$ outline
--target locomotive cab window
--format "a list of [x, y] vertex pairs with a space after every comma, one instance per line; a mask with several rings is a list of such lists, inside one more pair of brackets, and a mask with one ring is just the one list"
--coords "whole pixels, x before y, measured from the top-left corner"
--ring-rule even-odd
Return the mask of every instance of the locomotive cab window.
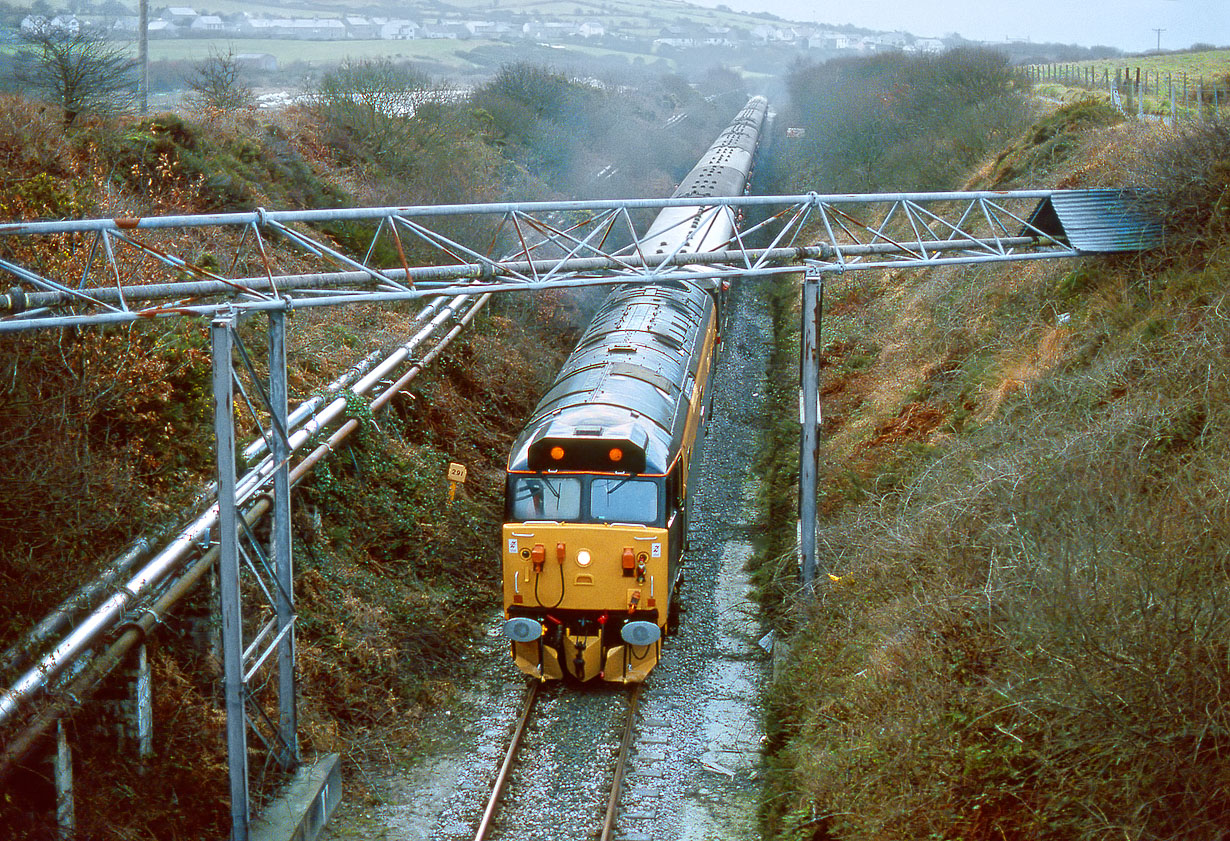
[[623, 478], [594, 478], [591, 483], [590, 494], [590, 512], [593, 519], [599, 522], [615, 522], [653, 524], [659, 520], [659, 505], [658, 482]]
[[554, 521], [575, 520], [579, 517], [581, 509], [581, 482], [577, 477], [540, 477], [514, 478], [511, 483], [512, 517], [521, 520], [547, 520]]

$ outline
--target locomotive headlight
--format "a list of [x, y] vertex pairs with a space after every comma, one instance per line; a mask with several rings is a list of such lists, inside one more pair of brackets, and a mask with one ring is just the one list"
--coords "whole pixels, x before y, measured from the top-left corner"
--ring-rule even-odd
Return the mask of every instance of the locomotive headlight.
[[576, 558], [577, 564], [582, 567], [587, 567], [591, 562], [591, 556], [588, 550], [584, 549], [578, 551]]

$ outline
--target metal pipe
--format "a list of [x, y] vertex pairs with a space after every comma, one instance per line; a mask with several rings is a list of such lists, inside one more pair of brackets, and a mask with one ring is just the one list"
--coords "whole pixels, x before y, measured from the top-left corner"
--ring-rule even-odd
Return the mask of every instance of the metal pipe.
[[249, 824], [248, 768], [242, 652], [242, 619], [240, 589], [239, 534], [235, 469], [233, 348], [236, 317], [232, 314], [217, 319], [211, 324], [213, 401], [218, 495], [220, 559], [219, 568], [223, 650], [225, 711], [232, 841], [247, 841]]
[[[316, 395], [306, 400], [290, 413], [286, 420], [286, 427], [288, 431], [295, 428], [320, 407], [324, 402], [328, 395], [334, 394], [352, 384], [377, 362], [385, 352], [382, 347], [370, 353], [362, 359], [352, 365], [340, 376], [325, 387], [322, 394]], [[263, 435], [248, 445], [242, 453], [244, 460], [249, 462], [267, 450], [268, 444]], [[446, 300], [446, 296], [441, 296], [429, 302], [414, 316], [414, 323], [419, 323], [435, 310]]]
[[809, 270], [804, 276], [801, 312], [800, 384], [801, 394], [800, 484], [799, 505], [801, 572], [802, 583], [807, 592], [813, 589], [817, 571], [816, 539], [817, 523], [819, 396], [820, 337], [822, 310], [823, 274]]
[[[209, 532], [219, 519], [219, 505], [215, 502], [146, 564], [138, 573], [102, 603], [50, 652], [45, 655], [0, 696], [0, 725], [8, 720], [20, 706], [121, 618], [128, 606], [165, 578]], [[350, 392], [363, 395], [399, 364], [441, 324], [451, 316], [468, 296], [456, 297], [407, 342], [358, 381]], [[346, 405], [346, 398], [337, 398], [290, 437], [290, 450], [295, 451], [343, 412]], [[267, 457], [238, 483], [236, 491], [237, 501], [241, 504], [269, 479], [274, 467], [272, 458]]]
[[48, 614], [18, 642], [5, 651], [0, 660], [0, 671], [6, 671], [18, 667], [24, 659], [32, 655], [49, 638], [68, 624], [74, 614], [86, 607], [124, 575], [151, 546], [151, 540], [145, 536], [135, 541], [122, 553], [97, 577], [86, 583]]
[[294, 595], [294, 570], [292, 546], [291, 501], [288, 464], [290, 454], [288, 439], [281, 433], [289, 431], [285, 335], [285, 314], [277, 313], [270, 316], [269, 353], [270, 403], [273, 420], [271, 457], [275, 465], [273, 495], [274, 507], [271, 545], [277, 581], [276, 611], [280, 638], [278, 642], [278, 694], [279, 708], [278, 729], [286, 750], [280, 760], [284, 769], [290, 770], [299, 764], [295, 670]]
[[[54, 696], [51, 704], [39, 711], [21, 733], [6, 743], [0, 755], [0, 781], [7, 777], [36, 745], [40, 737], [61, 718], [82, 702], [100, 680], [121, 664], [129, 651], [145, 638], [178, 601], [188, 594], [219, 558], [220, 548], [214, 544], [165, 588], [161, 595], [132, 622], [125, 624], [119, 637]], [[468, 325], [491, 296], [485, 294], [463, 315], [460, 321], [420, 362], [372, 401], [373, 411], [379, 411], [432, 360], [448, 346], [463, 326]], [[299, 461], [290, 473], [291, 486], [297, 485], [327, 455], [334, 451], [360, 424], [352, 419], [335, 431], [329, 439]], [[249, 527], [255, 526], [271, 508], [271, 499], [260, 495], [242, 517]]]

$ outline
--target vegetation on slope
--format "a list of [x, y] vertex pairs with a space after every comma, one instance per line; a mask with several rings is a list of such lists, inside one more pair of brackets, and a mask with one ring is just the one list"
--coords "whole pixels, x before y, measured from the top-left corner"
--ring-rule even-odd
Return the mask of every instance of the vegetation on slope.
[[[1175, 135], [1156, 125], [1116, 124], [1076, 104], [1045, 118], [975, 176], [970, 186], [1112, 186], [1142, 182], [1159, 189], [1158, 205], [1168, 220], [1169, 243], [1157, 254], [936, 272], [851, 276], [827, 288], [821, 555], [829, 571], [814, 599], [789, 602], [786, 622], [795, 629], [773, 700], [772, 776], [764, 814], [769, 835], [784, 839], [1050, 839], [1222, 837], [1230, 815], [1226, 631], [1230, 625], [1230, 534], [1225, 481], [1230, 459], [1224, 432], [1230, 422], [1230, 327], [1226, 317], [1230, 238], [1225, 206], [1230, 190], [1230, 136], [1224, 123], [1190, 127]], [[760, 569], [761, 578], [788, 583], [788, 554]]]
[[1024, 98], [1028, 84], [1009, 67], [1005, 56], [990, 50], [957, 49], [938, 56], [911, 56], [895, 52], [862, 59], [845, 59], [794, 66], [787, 80], [790, 104], [786, 112], [789, 125], [805, 129], [803, 138], [788, 140], [786, 149], [779, 152], [780, 182], [791, 191], [820, 187], [825, 192], [872, 192], [898, 185], [916, 191], [949, 187], [969, 167], [1023, 129], [1028, 113]]
[[[496, 303], [376, 421], [357, 400], [348, 413], [365, 421], [350, 446], [298, 491], [294, 509], [299, 589], [302, 744], [305, 754], [340, 750], [349, 764], [414, 750], [418, 718], [427, 706], [448, 701], [456, 675], [448, 667], [494, 599], [497, 572], [485, 559], [498, 541], [505, 453], [520, 419], [532, 409], [583, 322], [572, 299], [548, 296]], [[556, 117], [510, 108], [526, 137], [510, 142], [507, 125], [476, 101], [439, 102], [423, 77], [381, 61], [337, 69], [335, 93], [284, 113], [216, 112], [112, 122], [84, 119], [68, 135], [54, 110], [20, 98], [7, 98], [0, 119], [0, 206], [6, 219], [115, 217], [248, 209], [408, 204], [576, 194], [583, 188], [549, 166], [552, 148], [579, 161]], [[0, 339], [0, 452], [5, 492], [0, 497], [0, 582], [9, 594], [0, 621], [0, 642], [6, 647], [136, 536], [173, 522], [213, 473], [208, 347], [203, 325], [161, 321], [132, 327], [21, 334]], [[155, 757], [141, 764], [113, 704], [89, 705], [69, 722], [78, 767], [76, 824], [83, 838], [221, 838], [229, 824], [215, 604], [204, 587], [149, 640], [154, 686]], [[413, 312], [395, 309], [296, 312], [289, 329], [292, 401], [305, 399], [374, 347], [404, 343]], [[704, 125], [725, 109], [676, 79], [646, 78], [644, 88], [602, 94], [544, 68], [529, 68], [530, 77], [579, 99], [597, 96], [643, 136], [657, 136], [669, 115], [683, 108]], [[55, 837], [54, 800], [43, 757], [4, 782], [0, 821], [12, 837]], [[0, 242], [3, 257], [56, 277], [80, 277], [91, 243], [66, 237], [34, 249], [17, 239]], [[660, 158], [645, 155], [616, 182], [628, 194], [652, 193], [682, 175], [695, 157], [682, 139]], [[179, 249], [205, 268], [220, 265], [235, 243], [188, 234]], [[592, 165], [616, 153], [625, 136], [604, 137], [600, 128], [574, 137]], [[467, 464], [470, 479], [451, 501], [443, 472], [450, 460]], [[359, 228], [339, 225], [319, 233], [344, 246], [362, 241]], [[287, 272], [305, 267], [291, 251], [277, 249], [272, 258]], [[243, 327], [250, 348], [264, 345], [258, 318]], [[420, 97], [414, 114], [389, 106], [400, 94]], [[127, 677], [118, 674], [100, 694], [122, 699]], [[272, 774], [255, 780], [257, 796], [275, 782]], [[343, 93], [361, 87], [376, 94], [364, 100]], [[451, 231], [476, 242], [477, 227]], [[503, 101], [539, 95], [532, 87]]]

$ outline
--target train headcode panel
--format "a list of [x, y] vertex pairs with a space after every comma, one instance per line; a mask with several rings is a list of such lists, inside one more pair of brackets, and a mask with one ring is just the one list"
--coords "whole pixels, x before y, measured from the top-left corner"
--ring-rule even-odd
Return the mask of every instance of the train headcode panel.
[[[703, 279], [616, 287], [608, 296], [514, 443], [508, 461], [502, 551], [504, 627], [514, 661], [523, 672], [543, 680], [564, 678], [632, 683], [643, 681], [658, 662], [662, 641], [673, 621], [674, 600], [683, 567], [692, 463], [704, 419], [708, 384], [718, 342], [722, 289]], [[703, 198], [742, 196], [749, 177], [768, 102], [755, 96], [680, 184], [673, 197], [700, 198], [695, 206], [667, 208], [654, 221], [638, 248], [651, 253], [723, 251], [735, 235], [731, 214], [703, 203]]]

